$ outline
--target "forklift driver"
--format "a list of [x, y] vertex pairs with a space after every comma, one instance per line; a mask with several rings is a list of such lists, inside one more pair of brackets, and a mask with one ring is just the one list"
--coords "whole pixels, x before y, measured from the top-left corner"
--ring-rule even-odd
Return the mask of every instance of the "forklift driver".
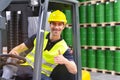
[[[53, 11], [50, 15], [48, 19], [48, 21], [50, 24], [50, 32], [46, 32], [45, 30], [44, 37], [44, 42], [42, 58], [43, 58], [42, 61], [41, 77], [42, 79], [40, 80], [55, 80], [53, 79], [52, 79], [51, 74], [56, 66], [59, 65], [64, 65], [70, 74], [76, 74], [77, 72], [77, 68], [75, 62], [74, 62], [72, 54], [70, 52], [70, 48], [69, 48], [64, 40], [63, 38], [62, 40], [61, 34], [63, 30], [64, 29], [67, 22], [65, 14], [59, 10], [55, 10], [57, 11]], [[18, 69], [19, 74], [22, 78], [24, 75], [24, 77], [33, 78], [32, 77], [32, 72], [33, 74], [32, 70], [34, 66], [33, 67], [34, 61], [35, 50], [36, 42], [36, 35], [34, 35], [31, 37], [23, 43], [17, 46], [10, 51], [9, 54], [19, 55], [21, 53], [31, 48], [33, 48], [31, 52], [26, 56], [27, 62], [24, 64], [20, 66], [25, 66], [23, 67], [25, 68], [23, 69]], [[28, 79], [24, 78], [26, 79], [25, 80], [30, 80], [32, 79]], [[24, 80], [23, 78], [19, 80]], [[30, 76], [25, 76], [27, 75], [28, 75]], [[31, 66], [32, 68], [29, 67]], [[27, 73], [22, 73], [25, 72]], [[20, 67], [22, 68], [24, 68], [22, 67]], [[63, 80], [62, 78], [61, 80]]]

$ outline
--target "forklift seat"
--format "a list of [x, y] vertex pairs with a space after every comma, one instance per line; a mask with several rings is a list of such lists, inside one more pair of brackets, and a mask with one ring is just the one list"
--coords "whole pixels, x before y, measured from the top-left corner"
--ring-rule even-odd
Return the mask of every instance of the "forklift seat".
[[74, 76], [76, 76], [68, 72], [67, 67], [66, 69], [65, 65], [57, 65], [54, 69], [52, 73], [51, 72], [51, 76], [52, 80], [74, 80]]

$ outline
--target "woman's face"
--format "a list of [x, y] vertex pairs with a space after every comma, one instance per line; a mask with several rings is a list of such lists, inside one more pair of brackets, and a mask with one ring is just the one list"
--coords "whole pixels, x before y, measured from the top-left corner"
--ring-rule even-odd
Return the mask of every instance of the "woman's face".
[[64, 27], [65, 26], [63, 22], [61, 22], [55, 21], [57, 22], [50, 22], [50, 27], [52, 35], [53, 36], [60, 36], [62, 31], [63, 31]]

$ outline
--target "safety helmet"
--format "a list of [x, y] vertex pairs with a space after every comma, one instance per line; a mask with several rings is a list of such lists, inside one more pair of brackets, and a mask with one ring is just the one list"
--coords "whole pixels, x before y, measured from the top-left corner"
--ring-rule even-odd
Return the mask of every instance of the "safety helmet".
[[67, 20], [65, 14], [59, 10], [55, 10], [57, 11], [53, 11], [48, 18], [48, 22], [55, 21], [65, 22], [63, 23], [66, 24], [67, 22]]

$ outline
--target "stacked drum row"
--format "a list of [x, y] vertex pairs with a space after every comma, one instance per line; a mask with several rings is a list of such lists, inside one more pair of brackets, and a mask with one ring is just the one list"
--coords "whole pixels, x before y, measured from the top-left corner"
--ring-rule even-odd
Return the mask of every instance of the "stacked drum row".
[[104, 70], [108, 70], [118, 72], [120, 72], [120, 66], [119, 68], [120, 64], [119, 65], [120, 58], [120, 50], [118, 50], [112, 51], [108, 49], [109, 50], [105, 49], [107, 50], [96, 49], [98, 50], [90, 49], [86, 49], [82, 48], [81, 51], [82, 63], [82, 67], [95, 68]]
[[120, 21], [120, 17], [117, 16], [120, 16], [120, 9], [119, 11], [120, 5], [120, 1], [118, 0], [117, 0], [113, 2], [107, 2], [103, 3], [97, 2], [96, 4], [92, 4], [90, 3], [86, 5], [81, 5], [79, 6], [80, 22], [80, 23], [84, 24], [82, 23], [96, 23], [109, 22], [116, 21]]
[[[81, 46], [83, 46], [81, 50], [82, 60], [82, 65], [83, 67], [94, 68], [106, 70], [117, 71], [115, 72], [120, 72], [120, 66], [119, 68], [120, 60], [120, 35], [119, 37], [120, 31], [120, 0], [116, 0], [112, 2], [110, 2], [108, 1], [103, 3], [97, 2], [96, 4], [92, 4], [90, 3], [86, 5], [80, 5], [79, 10], [80, 24], [86, 24], [86, 26], [84, 25], [80, 26], [80, 38]], [[108, 47], [117, 47], [113, 50]], [[94, 22], [96, 24], [97, 24], [96, 26], [92, 26]], [[114, 22], [117, 24], [112, 24]], [[103, 26], [104, 22], [106, 24]], [[97, 48], [92, 48], [96, 46]], [[86, 46], [87, 46], [87, 48], [83, 47]], [[98, 48], [98, 45], [100, 47]], [[82, 0], [81, 1], [82, 3]]]

